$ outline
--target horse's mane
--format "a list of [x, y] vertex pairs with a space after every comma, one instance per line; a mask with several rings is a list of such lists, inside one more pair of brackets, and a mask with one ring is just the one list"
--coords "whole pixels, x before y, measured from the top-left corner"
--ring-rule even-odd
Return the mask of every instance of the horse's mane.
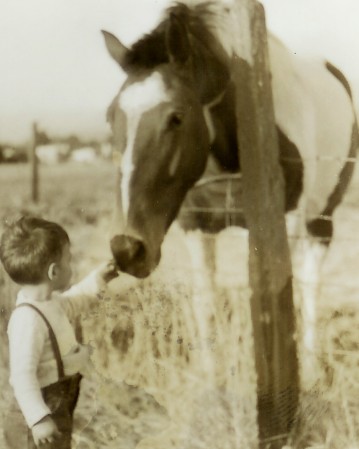
[[216, 32], [220, 17], [218, 10], [219, 3], [215, 1], [206, 1], [193, 6], [189, 6], [181, 2], [177, 2], [172, 6], [166, 9], [164, 17], [157, 27], [134, 43], [127, 53], [124, 63], [127, 69], [151, 69], [161, 64], [169, 62], [169, 57], [166, 47], [166, 26], [171, 16], [175, 16], [185, 27], [188, 33], [189, 40], [194, 47], [200, 45], [210, 46], [212, 40], [218, 39]]

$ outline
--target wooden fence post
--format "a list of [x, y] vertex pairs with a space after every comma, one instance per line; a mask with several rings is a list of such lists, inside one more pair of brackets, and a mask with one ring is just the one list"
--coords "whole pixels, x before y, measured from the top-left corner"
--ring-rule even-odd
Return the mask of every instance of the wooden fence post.
[[260, 448], [281, 448], [286, 440], [295, 416], [298, 403], [299, 383], [297, 351], [295, 337], [296, 329], [292, 290], [292, 271], [284, 217], [284, 199], [283, 178], [279, 163], [279, 154], [274, 115], [264, 10], [261, 4], [254, 0], [237, 0], [235, 5], [236, 39], [239, 49], [239, 55], [235, 60], [238, 136], [242, 171], [244, 211], [249, 232], [249, 260], [250, 286], [252, 290], [251, 304], [257, 377], [257, 398]]
[[37, 203], [39, 199], [39, 180], [38, 163], [38, 159], [36, 153], [38, 132], [37, 123], [34, 123], [32, 130], [32, 138], [30, 152], [31, 176], [31, 198], [34, 203]]

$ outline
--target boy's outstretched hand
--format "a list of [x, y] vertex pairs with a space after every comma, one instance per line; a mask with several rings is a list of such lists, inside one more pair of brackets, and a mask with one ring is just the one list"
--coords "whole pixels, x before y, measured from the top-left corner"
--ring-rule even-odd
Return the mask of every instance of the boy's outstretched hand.
[[60, 434], [59, 430], [50, 415], [47, 415], [32, 427], [32, 433], [35, 443], [38, 447], [42, 444], [48, 443], [52, 443]]
[[110, 260], [110, 261], [102, 265], [97, 271], [97, 275], [102, 281], [107, 283], [119, 277], [119, 281], [114, 281], [114, 287], [115, 285], [117, 295], [125, 294], [127, 292], [132, 288], [136, 288], [139, 284], [140, 280], [133, 276], [128, 274], [121, 271], [117, 265], [114, 260]]
[[112, 280], [119, 276], [119, 270], [115, 262], [116, 261], [110, 260], [105, 266], [101, 268], [98, 274], [99, 274], [106, 283], [108, 283]]

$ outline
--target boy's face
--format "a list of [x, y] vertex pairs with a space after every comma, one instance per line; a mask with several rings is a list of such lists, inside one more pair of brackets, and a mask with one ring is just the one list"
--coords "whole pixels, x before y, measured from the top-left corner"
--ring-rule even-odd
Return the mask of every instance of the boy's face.
[[66, 244], [63, 249], [62, 256], [60, 260], [56, 264], [56, 275], [53, 281], [53, 286], [54, 290], [62, 290], [66, 289], [69, 285], [71, 278], [72, 274], [71, 263], [71, 257], [70, 244]]

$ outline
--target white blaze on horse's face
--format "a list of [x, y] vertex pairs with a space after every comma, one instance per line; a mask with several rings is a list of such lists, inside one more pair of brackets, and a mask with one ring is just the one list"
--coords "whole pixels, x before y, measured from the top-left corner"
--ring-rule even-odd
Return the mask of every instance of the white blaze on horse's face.
[[151, 75], [142, 81], [135, 82], [126, 88], [121, 94], [119, 98], [119, 106], [126, 115], [127, 123], [127, 132], [126, 147], [123, 156], [121, 166], [122, 177], [121, 186], [122, 205], [123, 209], [124, 220], [127, 221], [130, 199], [130, 188], [131, 176], [134, 170], [133, 154], [134, 150], [135, 140], [139, 123], [142, 115], [148, 111], [162, 103], [170, 100], [168, 92], [162, 76], [159, 72], [153, 72]]

